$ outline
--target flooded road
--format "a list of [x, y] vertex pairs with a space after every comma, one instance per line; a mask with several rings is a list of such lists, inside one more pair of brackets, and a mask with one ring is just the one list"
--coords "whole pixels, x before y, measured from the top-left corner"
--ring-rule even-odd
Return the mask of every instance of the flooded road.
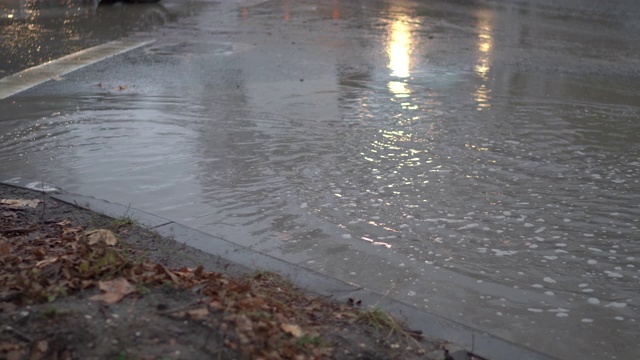
[[140, 33], [171, 22], [177, 18], [198, 11], [197, 3], [187, 2], [180, 4], [170, 2], [139, 5], [120, 1], [96, 0], [0, 0], [0, 77], [4, 77], [33, 66], [112, 40], [118, 39], [124, 36], [134, 36]]
[[562, 359], [637, 359], [640, 349], [640, 133], [640, 6], [629, 0], [614, 3], [523, 1], [503, 2], [346, 1], [298, 1], [276, 0], [243, 7], [243, 2], [197, 3], [199, 11], [153, 31], [156, 44], [78, 71], [0, 103], [0, 172], [3, 180], [14, 178], [41, 179], [70, 191], [127, 204], [382, 293]]

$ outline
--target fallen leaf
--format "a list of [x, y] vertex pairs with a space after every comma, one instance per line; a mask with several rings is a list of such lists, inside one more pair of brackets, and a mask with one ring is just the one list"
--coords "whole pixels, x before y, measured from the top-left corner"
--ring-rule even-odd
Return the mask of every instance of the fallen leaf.
[[93, 245], [100, 242], [103, 242], [110, 246], [116, 245], [118, 241], [113, 232], [107, 229], [99, 229], [97, 230], [90, 231], [84, 234], [88, 235], [89, 245]]
[[11, 250], [11, 244], [3, 239], [0, 239], [0, 256], [6, 255], [10, 254]]
[[71, 221], [67, 219], [64, 220], [60, 222], [56, 223], [56, 225], [62, 226], [66, 226], [71, 224]]
[[24, 351], [20, 350], [12, 350], [6, 354], [6, 360], [20, 360], [24, 358]]
[[36, 343], [33, 348], [31, 352], [30, 360], [36, 360], [45, 359], [46, 356], [49, 349], [48, 342], [45, 340], [41, 340]]
[[96, 301], [103, 301], [111, 304], [119, 302], [123, 298], [127, 295], [132, 293], [135, 291], [135, 287], [128, 282], [125, 278], [117, 278], [117, 279], [106, 281], [99, 281], [98, 285], [101, 290], [106, 293], [92, 296], [89, 300]]
[[22, 208], [27, 207], [36, 208], [37, 206], [41, 201], [42, 200], [37, 200], [15, 199], [0, 199], [0, 204], [8, 205], [10, 209]]
[[55, 263], [58, 259], [58, 257], [52, 257], [40, 261], [36, 263], [36, 267], [39, 268], [43, 267], [47, 265]]
[[129, 87], [126, 85], [119, 85], [118, 89], [121, 91], [123, 91], [127, 89]]
[[0, 342], [0, 353], [4, 353], [8, 352], [12, 350], [20, 350], [20, 345], [2, 341], [4, 342]]
[[209, 312], [207, 308], [196, 308], [198, 309], [194, 309], [186, 311], [186, 314], [191, 318], [195, 320], [201, 320], [205, 318], [209, 315]]
[[15, 219], [17, 219], [17, 214], [15, 212], [11, 211], [6, 211], [2, 213], [3, 217]]
[[302, 331], [300, 327], [298, 325], [292, 324], [283, 323], [282, 325], [281, 323], [281, 329], [285, 332], [295, 337], [296, 338], [300, 338], [302, 335]]

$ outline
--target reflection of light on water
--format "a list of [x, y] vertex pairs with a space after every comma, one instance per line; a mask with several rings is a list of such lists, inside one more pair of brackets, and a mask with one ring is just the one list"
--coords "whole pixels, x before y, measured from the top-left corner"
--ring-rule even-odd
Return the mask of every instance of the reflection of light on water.
[[[389, 62], [388, 67], [391, 71], [390, 75], [399, 78], [407, 78], [410, 76], [411, 60], [411, 53], [414, 39], [411, 34], [407, 16], [402, 16], [391, 24], [389, 37], [389, 41], [387, 45], [387, 51], [389, 58]], [[388, 81], [388, 90], [397, 97], [401, 98], [408, 97], [411, 92], [404, 81]]]
[[408, 97], [411, 91], [407, 88], [407, 84], [403, 82], [395, 81], [391, 81], [389, 82], [388, 83], [388, 87], [391, 92], [397, 96], [395, 97]]
[[477, 110], [480, 111], [491, 107], [490, 89], [487, 88], [486, 81], [489, 80], [489, 73], [491, 69], [491, 59], [490, 57], [493, 44], [491, 17], [491, 13], [485, 12], [480, 12], [477, 14], [478, 18], [478, 22], [476, 27], [479, 33], [478, 38], [478, 43], [477, 47], [478, 51], [478, 58], [474, 67], [475, 72], [483, 81], [483, 82], [474, 93], [474, 98], [477, 104]]
[[387, 52], [389, 56], [389, 64], [388, 66], [391, 71], [391, 76], [402, 78], [406, 78], [410, 76], [410, 57], [412, 44], [413, 40], [409, 28], [404, 17], [393, 22], [391, 26], [390, 39], [388, 45]]
[[[478, 47], [479, 51], [483, 53], [487, 53], [491, 50], [492, 46], [492, 39], [491, 35], [485, 34], [480, 34], [479, 37], [480, 41]], [[486, 31], [488, 31], [492, 30], [489, 28], [482, 29]]]
[[340, 1], [338, 0], [334, 0], [334, 2], [332, 12], [332, 19], [336, 20], [341, 18], [340, 9]]
[[488, 78], [488, 73], [490, 69], [490, 62], [488, 58], [482, 58], [480, 59], [479, 59], [475, 67], [474, 67], [476, 74], [480, 76], [483, 80], [487, 80]]
[[379, 241], [376, 241], [370, 238], [362, 236], [361, 239], [370, 243], [374, 245], [379, 245], [383, 246], [387, 248], [391, 248], [391, 244]]
[[491, 105], [489, 101], [491, 99], [490, 94], [490, 90], [488, 89], [487, 88], [485, 84], [483, 84], [476, 90], [475, 95], [475, 99], [477, 103], [477, 110], [481, 110], [485, 108], [489, 108]]

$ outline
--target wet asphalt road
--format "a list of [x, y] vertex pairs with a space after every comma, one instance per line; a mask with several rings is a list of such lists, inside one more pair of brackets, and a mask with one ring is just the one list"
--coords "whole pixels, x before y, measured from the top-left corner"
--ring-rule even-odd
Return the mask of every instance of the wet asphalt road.
[[96, 64], [0, 101], [0, 174], [5, 177], [39, 178], [69, 190], [133, 206], [397, 298], [562, 359], [637, 359], [640, 292], [639, 278], [640, 158], [640, 5], [633, 1], [349, 1], [164, 1], [159, 4], [99, 6], [91, 2], [43, 2], [35, 7], [2, 0], [0, 77], [79, 50], [122, 37], [157, 40], [153, 45]]

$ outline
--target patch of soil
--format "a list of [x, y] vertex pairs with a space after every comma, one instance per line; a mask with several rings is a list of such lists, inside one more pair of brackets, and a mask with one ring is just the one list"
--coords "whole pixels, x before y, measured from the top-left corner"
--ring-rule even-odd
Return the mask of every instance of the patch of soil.
[[[262, 271], [252, 272], [155, 234], [127, 219], [112, 219], [58, 201], [42, 194], [0, 184], [0, 359], [312, 359], [321, 358], [344, 359], [448, 359], [448, 343], [427, 338], [410, 330], [381, 310], [360, 308], [354, 300], [347, 304], [339, 304], [301, 291], [276, 274]], [[471, 354], [457, 352], [456, 359], [471, 359]]]

